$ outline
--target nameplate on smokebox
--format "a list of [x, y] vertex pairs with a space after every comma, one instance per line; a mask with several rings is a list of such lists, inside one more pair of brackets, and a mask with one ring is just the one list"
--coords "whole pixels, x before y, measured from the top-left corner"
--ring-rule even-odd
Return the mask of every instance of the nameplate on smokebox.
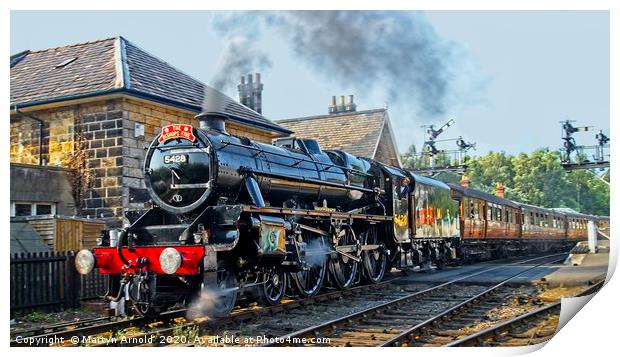
[[183, 139], [190, 140], [188, 141], [195, 142], [196, 138], [193, 133], [193, 128], [191, 125], [181, 124], [173, 124], [162, 127], [161, 135], [158, 140], [160, 144], [169, 140], [178, 138]]

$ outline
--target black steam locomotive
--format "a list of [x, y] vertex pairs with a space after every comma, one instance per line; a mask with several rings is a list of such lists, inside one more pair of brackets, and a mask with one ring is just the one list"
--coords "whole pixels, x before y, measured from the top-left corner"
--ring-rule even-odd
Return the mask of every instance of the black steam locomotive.
[[252, 292], [265, 304], [278, 304], [289, 287], [302, 297], [315, 295], [325, 286], [344, 290], [362, 280], [374, 283], [380, 282], [389, 268], [405, 269], [432, 263], [439, 268], [463, 255], [463, 206], [459, 204], [466, 192], [449, 188], [445, 183], [415, 175], [394, 167], [336, 150], [323, 152], [315, 140], [292, 138], [281, 139], [270, 145], [229, 135], [225, 129], [226, 116], [217, 112], [199, 114], [200, 129], [181, 124], [165, 126], [149, 147], [144, 164], [145, 183], [153, 203], [151, 208], [117, 236], [105, 235], [99, 247], [79, 252], [75, 263], [79, 272], [85, 274], [97, 267], [102, 274], [109, 275], [109, 298], [116, 301], [125, 298], [141, 314], [155, 313], [178, 303], [189, 303], [196, 299], [209, 299], [208, 303], [198, 304], [206, 309], [205, 313], [216, 316], [228, 314], [235, 304], [238, 294]]

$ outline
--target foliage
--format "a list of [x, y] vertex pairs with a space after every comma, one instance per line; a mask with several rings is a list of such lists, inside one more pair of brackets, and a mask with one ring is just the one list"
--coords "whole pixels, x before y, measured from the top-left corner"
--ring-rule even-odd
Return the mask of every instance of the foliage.
[[44, 322], [53, 320], [54, 316], [55, 315], [51, 313], [47, 313], [39, 311], [33, 311], [23, 317], [24, 320], [31, 322]]
[[[522, 153], [515, 156], [500, 152], [490, 152], [486, 155], [470, 158], [467, 162], [468, 168], [466, 173], [470, 180], [472, 187], [494, 194], [496, 183], [504, 184], [506, 198], [520, 202], [546, 207], [568, 207], [580, 212], [599, 215], [609, 215], [610, 205], [610, 187], [593, 173], [581, 170], [568, 173], [563, 169], [560, 163], [560, 152], [546, 149], [539, 149], [530, 154]], [[435, 178], [447, 182], [458, 182], [457, 175], [453, 173], [443, 173]], [[403, 166], [408, 167], [417, 167], [408, 165], [416, 162], [403, 160]], [[609, 183], [609, 171], [602, 178]], [[408, 158], [416, 151], [410, 149]]]
[[78, 132], [75, 136], [74, 150], [70, 156], [66, 159], [65, 166], [71, 168], [74, 172], [72, 186], [76, 204], [78, 209], [83, 208], [84, 200], [88, 191], [91, 189], [95, 179], [94, 171], [90, 167], [88, 163], [88, 155], [86, 150], [88, 143], [85, 139], [83, 134]]

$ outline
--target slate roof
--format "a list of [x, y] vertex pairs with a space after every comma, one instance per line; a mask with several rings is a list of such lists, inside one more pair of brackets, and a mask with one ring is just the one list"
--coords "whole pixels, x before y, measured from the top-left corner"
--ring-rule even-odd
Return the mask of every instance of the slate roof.
[[[37, 51], [25, 51], [11, 56], [10, 71], [11, 89], [10, 97], [11, 107], [19, 107], [117, 92], [124, 92], [129, 94], [200, 113], [203, 102], [205, 84], [199, 81], [143, 50], [120, 36], [106, 39]], [[231, 99], [225, 110], [233, 121], [288, 135], [290, 132], [265, 118], [260, 114]]]
[[10, 226], [10, 254], [20, 253], [49, 252], [50, 250], [48, 246], [28, 222], [15, 222], [11, 221]]
[[276, 120], [278, 124], [294, 132], [297, 137], [314, 139], [318, 141], [322, 149], [343, 150], [357, 156], [373, 158], [384, 126], [387, 120], [387, 109], [376, 109], [372, 110], [341, 113], [318, 116]]

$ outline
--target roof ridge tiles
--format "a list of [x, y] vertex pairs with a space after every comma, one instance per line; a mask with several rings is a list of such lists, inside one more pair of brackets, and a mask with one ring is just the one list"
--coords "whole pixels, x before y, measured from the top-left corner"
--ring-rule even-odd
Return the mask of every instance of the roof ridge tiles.
[[[30, 52], [27, 54], [32, 54], [50, 51], [52, 50], [56, 50], [64, 48], [70, 48], [82, 46], [90, 44], [96, 43], [118, 39], [119, 37], [122, 38], [122, 36], [113, 36], [115, 37], [110, 37], [98, 39], [96, 40], [86, 41], [69, 45], [59, 46], [42, 49], [34, 50], [26, 50]], [[24, 52], [23, 50], [19, 53]]]
[[321, 119], [330, 118], [338, 118], [363, 114], [367, 114], [378, 113], [382, 112], [386, 113], [388, 111], [384, 108], [379, 108], [375, 109], [372, 109], [360, 111], [345, 112], [339, 113], [328, 114], [309, 116], [304, 117], [292, 118], [278, 119], [273, 121], [279, 123], [283, 123], [300, 121]]

